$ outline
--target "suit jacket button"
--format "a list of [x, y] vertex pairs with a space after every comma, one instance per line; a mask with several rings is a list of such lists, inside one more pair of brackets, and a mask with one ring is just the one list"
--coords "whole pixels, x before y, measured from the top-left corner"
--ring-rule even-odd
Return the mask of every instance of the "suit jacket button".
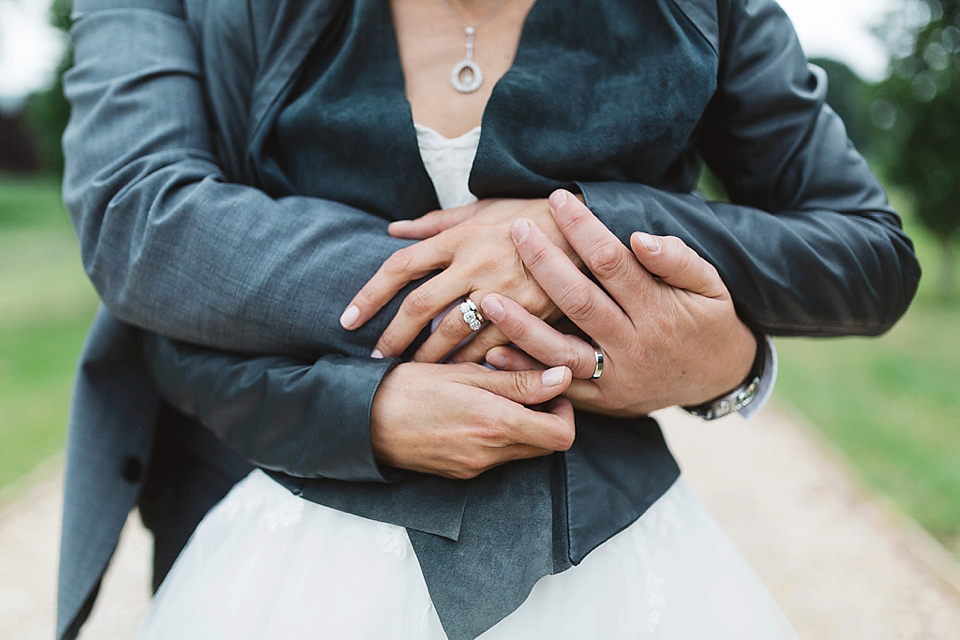
[[140, 460], [132, 456], [127, 458], [123, 461], [121, 472], [124, 479], [131, 484], [136, 484], [142, 476], [143, 466]]

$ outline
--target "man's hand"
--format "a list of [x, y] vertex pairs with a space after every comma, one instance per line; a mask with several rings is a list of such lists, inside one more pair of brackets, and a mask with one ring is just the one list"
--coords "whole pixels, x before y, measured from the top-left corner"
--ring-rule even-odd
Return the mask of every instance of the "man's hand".
[[[435, 234], [392, 255], [351, 301], [341, 320], [344, 327], [352, 330], [364, 324], [408, 283], [436, 271], [440, 272], [409, 294], [378, 342], [373, 356], [398, 357], [432, 319], [467, 296], [478, 305], [485, 294], [495, 291], [508, 296], [539, 318], [550, 321], [561, 317], [556, 306], [531, 277], [520, 260], [510, 234], [511, 224], [521, 217], [535, 220], [557, 245], [575, 255], [554, 222], [547, 200], [503, 200], [483, 201], [444, 212], [435, 212], [399, 228], [392, 226], [391, 233], [406, 233], [405, 237], [420, 237]], [[472, 333], [460, 314], [455, 312], [447, 314], [430, 337], [414, 354], [413, 361], [439, 362]], [[510, 343], [494, 326], [477, 331], [469, 347], [469, 358], [480, 363], [489, 348]]]
[[[541, 456], [568, 449], [573, 443], [575, 432], [573, 410], [570, 401], [559, 396], [570, 384], [572, 377], [568, 368], [511, 372], [494, 371], [477, 364], [440, 364], [402, 363], [385, 376], [375, 396], [371, 414], [371, 438], [375, 455], [380, 462], [396, 467], [453, 478], [467, 479], [508, 461]], [[542, 405], [542, 412], [524, 405]]]
[[528, 369], [538, 365], [569, 365], [576, 379], [565, 394], [580, 408], [613, 415], [642, 415], [666, 406], [698, 404], [716, 397], [739, 385], [747, 375], [755, 355], [756, 341], [751, 331], [737, 318], [730, 295], [715, 269], [677, 238], [635, 233], [631, 238], [632, 253], [581, 203], [568, 192], [558, 191], [551, 196], [551, 209], [562, 232], [604, 289], [591, 282], [531, 220], [517, 220], [512, 231], [519, 254], [529, 271], [565, 315], [601, 346], [605, 354], [604, 374], [597, 380], [589, 380], [597, 364], [593, 346], [578, 337], [563, 334], [528, 312], [505, 295], [489, 294], [480, 303], [486, 317], [525, 353], [505, 346], [489, 351], [487, 361], [503, 370]]

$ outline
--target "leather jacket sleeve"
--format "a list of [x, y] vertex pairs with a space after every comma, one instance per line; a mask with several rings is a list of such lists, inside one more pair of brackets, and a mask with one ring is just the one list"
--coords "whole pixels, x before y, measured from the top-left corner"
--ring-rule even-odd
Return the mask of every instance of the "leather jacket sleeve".
[[231, 448], [258, 466], [304, 478], [328, 478], [346, 481], [388, 482], [396, 478], [389, 470], [382, 470], [374, 458], [369, 434], [370, 408], [381, 379], [398, 361], [333, 355], [322, 356], [313, 363], [287, 356], [251, 357], [178, 343], [153, 333], [144, 333], [141, 339], [146, 369], [154, 380], [163, 399], [213, 432]]
[[889, 329], [904, 313], [915, 292], [921, 272], [914, 251], [884, 193], [861, 155], [851, 146], [840, 118], [825, 104], [826, 74], [808, 65], [789, 19], [773, 0], [721, 0], [719, 77], [717, 91], [701, 121], [697, 149], [728, 191], [732, 203], [710, 202], [695, 194], [671, 193], [643, 185], [614, 183], [579, 184], [589, 207], [621, 238], [638, 229], [659, 235], [677, 235], [717, 268], [728, 287], [741, 317], [755, 330], [775, 335], [876, 335]]

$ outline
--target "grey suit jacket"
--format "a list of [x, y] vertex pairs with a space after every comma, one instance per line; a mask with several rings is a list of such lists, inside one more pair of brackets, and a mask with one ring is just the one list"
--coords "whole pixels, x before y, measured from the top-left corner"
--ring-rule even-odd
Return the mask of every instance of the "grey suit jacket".
[[[58, 607], [58, 635], [67, 635], [103, 572], [140, 483], [121, 478], [131, 460], [148, 461], [159, 395], [140, 357], [145, 330], [204, 347], [269, 357], [235, 364], [262, 372], [290, 366], [312, 378], [314, 402], [302, 404], [291, 421], [307, 426], [320, 415], [331, 416], [322, 432], [299, 431], [317, 446], [294, 446], [286, 440], [267, 453], [254, 442], [255, 462], [298, 476], [381, 482], [386, 479], [371, 455], [367, 431], [370, 401], [390, 363], [365, 358], [397, 302], [359, 332], [340, 332], [336, 319], [354, 291], [403, 242], [385, 235], [387, 220], [328, 200], [293, 196], [273, 198], [259, 189], [254, 153], [311, 47], [321, 38], [342, 3], [315, 3], [206, 0], [77, 0], [73, 33], [77, 63], [64, 82], [74, 110], [64, 141], [67, 158], [64, 195], [79, 236], [85, 266], [103, 301], [80, 365], [70, 429]], [[911, 246], [865, 163], [848, 145], [840, 122], [824, 104], [823, 74], [808, 69], [787, 21], [770, 0], [662, 1], [658, 4], [710, 61], [716, 76], [702, 100], [690, 104], [691, 139], [660, 158], [660, 178], [647, 185], [603, 175], [577, 181], [592, 209], [623, 239], [636, 229], [680, 236], [718, 268], [748, 324], [773, 334], [881, 333], [899, 317], [912, 297], [919, 274]], [[503, 184], [537, 184], [537, 193], [579, 177], [544, 177], [532, 161], [508, 145], [498, 166], [514, 167], [503, 176], [492, 172], [471, 184], [477, 194], [503, 194]], [[722, 178], [736, 204], [706, 202], [690, 192], [700, 154]], [[224, 395], [213, 388], [206, 403], [183, 404], [199, 417]], [[209, 420], [228, 429], [247, 417], [218, 413]], [[174, 358], [192, 355], [190, 348], [160, 341]], [[252, 431], [239, 429], [234, 444], [240, 450]]]

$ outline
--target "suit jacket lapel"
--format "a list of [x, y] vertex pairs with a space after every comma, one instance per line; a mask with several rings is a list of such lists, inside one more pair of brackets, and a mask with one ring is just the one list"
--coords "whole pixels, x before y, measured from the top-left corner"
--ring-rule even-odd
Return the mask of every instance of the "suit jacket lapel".
[[250, 4], [250, 20], [257, 52], [258, 70], [252, 96], [248, 145], [248, 159], [252, 147], [258, 145], [283, 99], [292, 85], [310, 50], [337, 20], [343, 8], [351, 3], [347, 0], [323, 0], [305, 3], [294, 0], [253, 0]]

